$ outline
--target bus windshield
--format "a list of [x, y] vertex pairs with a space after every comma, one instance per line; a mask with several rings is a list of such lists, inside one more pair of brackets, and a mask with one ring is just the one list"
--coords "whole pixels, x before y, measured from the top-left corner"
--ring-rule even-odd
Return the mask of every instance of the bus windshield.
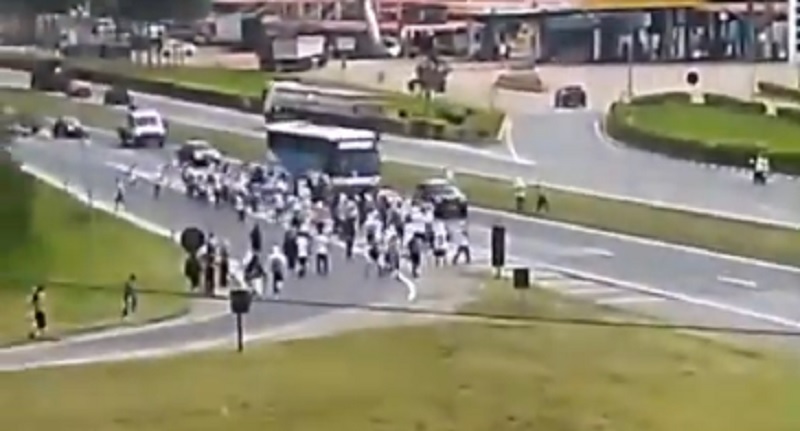
[[338, 151], [331, 167], [331, 172], [328, 173], [334, 176], [376, 176], [380, 174], [380, 160], [378, 152], [374, 149], [348, 150], [342, 150]]

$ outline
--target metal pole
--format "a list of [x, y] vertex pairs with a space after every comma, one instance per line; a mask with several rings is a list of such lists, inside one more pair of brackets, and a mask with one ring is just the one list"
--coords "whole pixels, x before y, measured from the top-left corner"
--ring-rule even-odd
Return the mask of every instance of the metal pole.
[[634, 54], [634, 44], [635, 30], [630, 31], [630, 41], [628, 45], [627, 60], [627, 94], [628, 98], [632, 99], [634, 94], [634, 88], [633, 90], [634, 82], [633, 70]]
[[236, 313], [237, 345], [237, 352], [242, 353], [244, 349], [244, 345], [243, 322], [243, 317], [241, 313]]

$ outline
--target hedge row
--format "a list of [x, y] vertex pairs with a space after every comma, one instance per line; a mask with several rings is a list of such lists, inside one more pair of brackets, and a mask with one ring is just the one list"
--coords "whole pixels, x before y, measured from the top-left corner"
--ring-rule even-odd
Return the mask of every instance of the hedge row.
[[[62, 67], [67, 78], [103, 84], [123, 86], [133, 91], [160, 95], [206, 105], [217, 106], [250, 113], [262, 114], [262, 101], [260, 97], [236, 95], [169, 81], [148, 79], [90, 67], [71, 64], [64, 62]], [[302, 111], [297, 114], [316, 122], [374, 129], [387, 133], [429, 139], [456, 139], [460, 141], [479, 143], [490, 141], [495, 138], [480, 131], [472, 130], [468, 127], [448, 127], [435, 119], [419, 118], [396, 119], [382, 116], [361, 117], [327, 113]], [[49, 59], [26, 56], [0, 56], [0, 68], [31, 72], [39, 63]]]
[[[761, 147], [756, 142], [710, 142], [678, 138], [660, 135], [635, 126], [630, 120], [635, 105], [656, 104], [670, 102], [688, 102], [691, 97], [687, 93], [665, 93], [637, 98], [629, 104], [613, 103], [605, 118], [606, 133], [619, 142], [644, 150], [663, 154], [669, 157], [694, 161], [702, 163], [740, 167], [749, 167], [754, 156], [763, 151], [768, 151], [773, 171], [796, 175], [800, 175], [800, 152], [770, 151]], [[761, 102], [749, 102], [718, 94], [704, 94], [706, 104], [732, 110], [764, 115], [767, 107]], [[776, 114], [779, 118], [797, 123], [800, 128], [800, 110], [787, 108], [778, 108]]]
[[766, 96], [800, 102], [800, 90], [798, 89], [774, 83], [763, 81], [759, 81], [757, 84], [757, 89], [759, 93]]

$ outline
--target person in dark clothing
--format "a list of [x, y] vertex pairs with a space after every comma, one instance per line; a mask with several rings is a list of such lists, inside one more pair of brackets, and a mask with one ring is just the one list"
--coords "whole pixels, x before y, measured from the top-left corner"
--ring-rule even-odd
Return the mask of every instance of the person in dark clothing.
[[253, 227], [250, 232], [250, 247], [253, 252], [257, 254], [261, 253], [263, 245], [263, 239], [261, 231], [258, 222]]
[[184, 276], [188, 279], [191, 291], [197, 291], [200, 285], [201, 278], [202, 266], [199, 260], [196, 255], [192, 254], [186, 257], [187, 258], [184, 264]]
[[230, 275], [230, 270], [229, 253], [226, 247], [222, 247], [220, 251], [218, 266], [219, 274], [219, 286], [223, 289], [227, 289], [228, 287]]
[[29, 302], [32, 313], [32, 328], [29, 334], [29, 339], [35, 339], [41, 337], [45, 334], [47, 327], [47, 320], [45, 304], [45, 287], [42, 285], [36, 285], [33, 289]]
[[122, 309], [122, 319], [125, 319], [131, 315], [136, 313], [138, 306], [138, 295], [136, 285], [136, 278], [135, 274], [131, 274], [125, 283], [123, 288]]
[[341, 232], [342, 236], [345, 246], [345, 253], [346, 259], [350, 260], [353, 258], [354, 250], [354, 245], [356, 234], [356, 228], [354, 220], [347, 220], [342, 223], [342, 228]]
[[212, 297], [214, 295], [216, 288], [216, 274], [215, 261], [212, 254], [206, 257], [204, 264], [204, 289], [206, 296]]
[[419, 272], [422, 260], [422, 243], [423, 239], [422, 235], [415, 235], [410, 241], [408, 247], [409, 259], [411, 266], [412, 277], [416, 278], [420, 276]]
[[294, 229], [290, 229], [286, 231], [284, 236], [283, 247], [283, 254], [286, 259], [286, 265], [289, 272], [294, 272], [297, 266], [298, 249], [297, 248], [297, 234]]
[[550, 207], [549, 206], [549, 201], [546, 194], [541, 186], [537, 185], [536, 190], [537, 199], [536, 200], [536, 213], [546, 212], [544, 213], [549, 212]]

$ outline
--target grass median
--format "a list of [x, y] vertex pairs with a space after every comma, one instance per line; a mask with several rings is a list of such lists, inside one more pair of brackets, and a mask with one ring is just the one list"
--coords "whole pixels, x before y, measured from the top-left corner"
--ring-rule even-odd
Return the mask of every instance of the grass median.
[[[120, 324], [122, 286], [130, 273], [136, 273], [142, 287], [173, 292], [183, 288], [184, 283], [179, 271], [182, 255], [175, 243], [143, 231], [110, 215], [84, 206], [63, 192], [43, 183], [24, 173], [4, 153], [0, 156], [0, 202], [0, 338], [0, 345], [23, 341], [30, 326], [26, 300], [34, 284], [43, 283], [47, 288], [47, 308], [50, 314], [52, 336], [57, 336], [72, 332]], [[185, 311], [187, 304], [184, 298], [173, 295], [149, 295], [141, 298], [140, 311], [128, 324], [136, 324], [177, 315]]]
[[[0, 421], [13, 429], [30, 431], [102, 429], [109, 431], [136, 429], [163, 431], [234, 429], [242, 431], [276, 429], [347, 431], [376, 430], [567, 430], [664, 431], [687, 430], [722, 431], [788, 431], [800, 428], [800, 418], [794, 408], [800, 400], [800, 377], [793, 362], [776, 354], [747, 351], [718, 342], [668, 331], [594, 326], [451, 321], [426, 325], [363, 330], [327, 338], [250, 346], [244, 354], [220, 351], [158, 360], [32, 371], [0, 375]], [[508, 282], [494, 282], [483, 289], [485, 297], [473, 309], [554, 318], [592, 317], [603, 320], [605, 310], [532, 289], [524, 311]], [[481, 280], [456, 280], [460, 285]]]
[[[564, 191], [543, 189], [551, 201], [551, 212], [543, 215], [530, 214], [531, 217], [538, 217], [682, 244], [695, 246], [726, 253], [757, 258], [779, 263], [800, 266], [800, 231], [714, 217], [675, 210], [657, 209], [644, 205], [623, 202]], [[122, 114], [99, 106], [76, 104], [65, 99], [31, 92], [5, 91], [0, 94], [0, 102], [37, 111], [45, 115], [66, 114], [78, 115], [86, 122], [101, 127], [115, 127], [122, 120]], [[171, 132], [174, 138], [203, 135], [228, 154], [248, 160], [261, 160], [264, 156], [264, 140], [228, 133], [175, 125]], [[463, 174], [458, 174], [458, 181], [474, 205], [503, 210], [512, 210], [513, 203], [510, 183], [500, 180]], [[387, 185], [407, 190], [424, 178], [440, 174], [434, 170], [402, 163], [384, 162], [383, 173]]]
[[796, 122], [785, 118], [758, 113], [746, 112], [720, 107], [668, 101], [663, 103], [625, 106], [625, 114], [632, 125], [654, 135], [677, 139], [716, 143], [720, 145], [759, 145], [768, 150], [779, 152], [792, 152], [800, 150], [800, 128]]

